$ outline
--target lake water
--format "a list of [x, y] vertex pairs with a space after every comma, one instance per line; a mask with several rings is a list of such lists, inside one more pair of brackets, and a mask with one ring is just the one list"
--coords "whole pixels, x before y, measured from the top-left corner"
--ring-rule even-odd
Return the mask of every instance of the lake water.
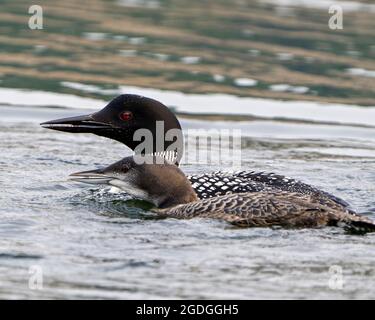
[[[185, 132], [191, 129], [240, 129], [242, 133], [242, 169], [275, 172], [303, 180], [345, 199], [359, 212], [375, 220], [375, 32], [374, 5], [365, 0], [346, 1], [268, 0], [225, 1], [155, 0], [91, 0], [89, 11], [86, 1], [43, 0], [43, 29], [29, 29], [30, 0], [3, 0], [0, 17], [0, 299], [112, 298], [116, 299], [187, 298], [224, 299], [299, 298], [375, 299], [375, 233], [356, 237], [336, 228], [290, 230], [258, 229], [237, 229], [221, 221], [198, 219], [190, 220], [156, 219], [139, 203], [130, 202], [125, 194], [114, 193], [107, 189], [68, 182], [68, 174], [107, 165], [131, 153], [127, 148], [110, 140], [90, 135], [74, 135], [42, 129], [38, 124], [42, 121], [92, 112], [120, 93], [141, 94], [161, 101], [178, 112]], [[219, 164], [184, 163], [181, 167], [187, 174], [231, 169], [230, 162]], [[330, 5], [339, 3], [344, 9], [344, 30], [333, 30], [328, 27]], [[195, 115], [183, 118], [188, 112]]]
[[[145, 210], [127, 202], [128, 196], [107, 190], [68, 182], [67, 177], [70, 173], [103, 166], [131, 153], [121, 144], [91, 135], [74, 135], [42, 129], [38, 124], [43, 121], [88, 112], [80, 109], [38, 107], [34, 100], [24, 100], [33, 106], [0, 105], [0, 183], [0, 298], [107, 298], [122, 299], [181, 298], [198, 299], [325, 298], [375, 298], [375, 234], [360, 236], [350, 235], [337, 228], [292, 230], [254, 229], [238, 229], [220, 221], [201, 219], [186, 220], [156, 219]], [[181, 119], [184, 130], [191, 128], [237, 128], [242, 130], [242, 169], [272, 171], [294, 177], [322, 188], [350, 202], [355, 209], [375, 219], [375, 130], [370, 127], [257, 120], [251, 121], [208, 121], [189, 119]], [[228, 168], [224, 165], [212, 166], [185, 163], [182, 168], [187, 174]], [[29, 288], [30, 273], [36, 268], [43, 273], [43, 289], [35, 290]], [[342, 270], [343, 287], [335, 285], [335, 270]]]

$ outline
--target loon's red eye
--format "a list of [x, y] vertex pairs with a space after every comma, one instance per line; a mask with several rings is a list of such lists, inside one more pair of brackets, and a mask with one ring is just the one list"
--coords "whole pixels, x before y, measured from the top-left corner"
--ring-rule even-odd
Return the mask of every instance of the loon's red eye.
[[120, 114], [120, 119], [124, 121], [128, 121], [132, 119], [133, 117], [133, 116], [132, 112], [128, 111], [126, 111]]

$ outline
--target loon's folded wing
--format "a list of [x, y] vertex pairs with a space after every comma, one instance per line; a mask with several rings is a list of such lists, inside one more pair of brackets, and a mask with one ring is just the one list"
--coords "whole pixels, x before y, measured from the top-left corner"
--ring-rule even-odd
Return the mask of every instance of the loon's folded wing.
[[216, 172], [192, 175], [187, 177], [190, 181], [199, 198], [204, 199], [232, 193], [254, 192], [267, 191], [283, 191], [294, 192], [302, 194], [319, 196], [323, 198], [331, 200], [343, 207], [348, 209], [349, 205], [346, 201], [310, 185], [304, 183], [297, 180], [273, 173], [258, 172], [250, 171], [241, 171], [232, 173], [219, 171]]
[[279, 194], [264, 192], [257, 193], [245, 193], [231, 194], [200, 200], [196, 202], [180, 205], [172, 208], [158, 211], [171, 217], [182, 218], [191, 218], [195, 217], [210, 218], [216, 218], [224, 220], [237, 225], [260, 227], [276, 225], [286, 225], [288, 220], [290, 224], [292, 218], [302, 221], [307, 212], [307, 217], [316, 211], [319, 211], [319, 206], [304, 206], [290, 200], [291, 193], [279, 193]]
[[192, 218], [197, 217], [222, 219], [238, 226], [255, 227], [281, 226], [286, 227], [316, 227], [330, 225], [350, 224], [365, 225], [375, 231], [375, 223], [365, 217], [351, 215], [348, 211], [342, 210], [341, 206], [332, 201], [328, 200], [321, 201], [321, 199], [312, 195], [302, 195], [297, 193], [283, 192], [267, 192], [249, 193], [230, 194], [201, 200], [186, 204], [182, 204], [171, 208], [155, 210], [160, 214], [170, 217], [181, 218]]

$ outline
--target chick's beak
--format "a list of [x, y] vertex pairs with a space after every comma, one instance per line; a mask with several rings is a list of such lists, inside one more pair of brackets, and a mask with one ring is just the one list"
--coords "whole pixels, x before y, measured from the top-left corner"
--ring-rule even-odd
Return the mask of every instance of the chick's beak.
[[113, 177], [108, 176], [104, 174], [102, 169], [96, 169], [98, 170], [93, 170], [74, 173], [69, 176], [69, 179], [72, 181], [85, 183], [90, 184], [96, 184], [94, 185], [101, 184], [109, 184], [110, 181], [113, 180]]

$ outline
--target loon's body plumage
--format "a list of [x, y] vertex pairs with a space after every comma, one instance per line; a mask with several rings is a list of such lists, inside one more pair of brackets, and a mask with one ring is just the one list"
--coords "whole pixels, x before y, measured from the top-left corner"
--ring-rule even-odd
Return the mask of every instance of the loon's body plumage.
[[[163, 121], [163, 140], [171, 128], [181, 130], [181, 126], [175, 115], [163, 104], [155, 100], [137, 95], [125, 94], [115, 98], [104, 108], [98, 112], [88, 115], [55, 120], [43, 123], [43, 127], [66, 132], [77, 133], [92, 133], [121, 142], [133, 150], [140, 144], [139, 140], [134, 139], [135, 132], [140, 129], [146, 129], [150, 131], [154, 138], [152, 149], [156, 155], [171, 152], [177, 155], [175, 161], [178, 166], [182, 156], [183, 140], [182, 134], [177, 140], [178, 145], [175, 149], [167, 151], [169, 147], [173, 146], [174, 141], [165, 140], [161, 148], [157, 142], [157, 121]], [[187, 177], [200, 200], [224, 195], [232, 193], [275, 191], [297, 193], [304, 195], [312, 195], [333, 201], [346, 210], [350, 206], [345, 201], [317, 188], [293, 179], [272, 173], [245, 171], [234, 173], [217, 172], [191, 175]]]
[[301, 227], [344, 226], [360, 229], [375, 230], [375, 226], [373, 222], [365, 217], [351, 214], [349, 211], [345, 211], [341, 206], [330, 200], [326, 199], [325, 201], [312, 195], [304, 195], [299, 193], [281, 192], [268, 192], [262, 191], [254, 193], [249, 192], [230, 194], [223, 196], [219, 196], [193, 202], [186, 204], [181, 204], [170, 208], [154, 210], [159, 214], [170, 217], [187, 219], [196, 217], [221, 219], [237, 226], [246, 227], [264, 227], [275, 226], [296, 228]]
[[263, 172], [247, 171], [227, 172], [217, 171], [215, 172], [191, 175], [187, 176], [198, 196], [200, 199], [204, 199], [232, 193], [256, 192], [267, 191], [285, 191], [293, 193], [298, 193], [306, 195], [310, 195], [319, 196], [323, 198], [332, 200], [343, 207], [348, 208], [349, 204], [343, 200], [327, 192], [321, 190], [317, 188], [294, 179], [273, 173]]

